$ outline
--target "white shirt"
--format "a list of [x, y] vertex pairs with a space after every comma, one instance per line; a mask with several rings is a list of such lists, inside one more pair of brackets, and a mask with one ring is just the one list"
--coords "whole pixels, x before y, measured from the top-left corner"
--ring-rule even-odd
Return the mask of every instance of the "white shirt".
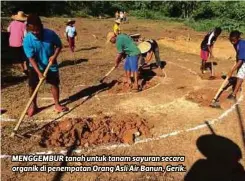
[[210, 36], [209, 36], [207, 45], [209, 45], [210, 46], [212, 42], [212, 40], [214, 37], [214, 31], [213, 31]]
[[120, 12], [120, 18], [123, 18], [124, 17], [124, 13], [122, 12]]
[[75, 34], [76, 30], [74, 26], [73, 27], [69, 26], [67, 26], [66, 29], [66, 33], [67, 33], [70, 38], [71, 36], [71, 38], [75, 36]]

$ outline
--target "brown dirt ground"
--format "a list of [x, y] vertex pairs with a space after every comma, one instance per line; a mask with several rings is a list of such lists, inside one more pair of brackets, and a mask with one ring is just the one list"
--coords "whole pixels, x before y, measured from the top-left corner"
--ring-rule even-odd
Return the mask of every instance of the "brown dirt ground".
[[137, 115], [132, 114], [122, 117], [115, 117], [104, 116], [99, 118], [93, 119], [89, 118], [83, 119], [75, 118], [77, 119], [67, 118], [59, 122], [58, 122], [45, 126], [42, 131], [40, 144], [45, 147], [68, 147], [73, 145], [77, 140], [77, 146], [87, 147], [94, 145], [99, 145], [113, 143], [122, 143], [133, 144], [136, 138], [135, 134], [139, 132], [139, 136], [146, 137], [150, 137], [150, 128], [145, 120], [139, 118]]
[[[122, 31], [126, 33], [141, 33], [144, 37], [157, 39], [160, 46], [160, 57], [167, 63], [164, 69], [166, 77], [155, 76], [146, 83], [145, 90], [138, 93], [128, 94], [123, 89], [120, 83], [124, 74], [122, 65], [107, 78], [104, 84], [99, 84], [99, 80], [107, 73], [114, 64], [116, 49], [112, 44], [105, 44], [107, 32], [111, 30], [113, 25], [112, 19], [92, 19], [76, 18], [76, 27], [78, 31], [78, 38], [75, 55], [71, 55], [64, 36], [65, 18], [53, 18], [43, 18], [44, 26], [55, 30], [60, 36], [65, 46], [58, 60], [60, 67], [60, 96], [61, 102], [69, 107], [70, 111], [64, 114], [59, 114], [54, 111], [53, 103], [49, 84], [42, 85], [38, 94], [38, 101], [41, 111], [32, 118], [25, 118], [19, 129], [20, 133], [32, 133], [31, 137], [24, 139], [16, 137], [11, 139], [9, 136], [16, 123], [3, 121], [7, 118], [18, 119], [28, 100], [28, 88], [26, 79], [22, 78], [16, 66], [2, 66], [2, 80], [5, 75], [7, 82], [2, 82], [1, 97], [1, 108], [8, 110], [2, 115], [1, 128], [1, 154], [24, 154], [52, 150], [58, 152], [65, 149], [57, 144], [57, 140], [46, 148], [39, 144], [42, 135], [47, 125], [52, 126], [47, 131], [52, 128], [58, 129], [63, 120], [82, 121], [78, 126], [84, 125], [84, 121], [93, 119], [103, 124], [104, 117], [109, 117], [112, 123], [126, 127], [130, 119], [137, 117], [134, 121], [141, 120], [155, 126], [150, 126], [150, 132], [153, 138], [179, 130], [184, 130], [202, 124], [207, 120], [215, 119], [231, 106], [231, 102], [226, 100], [226, 96], [231, 92], [229, 88], [221, 98], [221, 109], [213, 109], [208, 106], [223, 80], [221, 79], [209, 80], [204, 77], [200, 77], [200, 70], [199, 45], [205, 33], [196, 32], [180, 23], [160, 21], [138, 20], [131, 18], [129, 24], [122, 24]], [[177, 155], [185, 155], [185, 160], [182, 164], [186, 165], [188, 171], [201, 160], [207, 159], [197, 147], [197, 140], [204, 135], [214, 133], [231, 140], [238, 145], [243, 155], [239, 162], [245, 168], [244, 149], [241, 133], [241, 121], [244, 125], [245, 109], [245, 100], [218, 123], [205, 128], [143, 143], [133, 144], [129, 147], [121, 147], [113, 149], [95, 149], [98, 147], [84, 143], [88, 149], [83, 150], [81, 154], [88, 155], [120, 155], [124, 156], [131, 155], [158, 155], [162, 156]], [[130, 173], [112, 173], [93, 172], [91, 173], [66, 173], [62, 174], [62, 180], [87, 180], [91, 181], [106, 180], [155, 180], [174, 181], [183, 180], [187, 172], [152, 173], [148, 172]], [[234, 50], [224, 35], [217, 40], [214, 49], [215, 60], [217, 64], [215, 68], [216, 76], [227, 73], [232, 66], [235, 58]], [[1, 173], [2, 180], [21, 180], [25, 181], [36, 180], [53, 180], [57, 177], [57, 173], [28, 173], [18, 174], [11, 171], [12, 165], [29, 165], [33, 163], [12, 163], [10, 159], [4, 157], [1, 161]], [[45, 163], [49, 165], [59, 165], [62, 163]], [[69, 165], [82, 165], [79, 163], [65, 163]], [[124, 142], [120, 136], [117, 142]], [[157, 165], [167, 164], [169, 163], [153, 163]], [[132, 138], [132, 133], [125, 134]], [[101, 163], [101, 165], [107, 165], [112, 163]], [[213, 148], [207, 144], [206, 148]], [[181, 164], [175, 161], [174, 165]], [[55, 132], [49, 132], [51, 136]], [[107, 129], [106, 125], [102, 128]], [[86, 165], [90, 163], [81, 163]], [[104, 144], [109, 142], [102, 142]]]

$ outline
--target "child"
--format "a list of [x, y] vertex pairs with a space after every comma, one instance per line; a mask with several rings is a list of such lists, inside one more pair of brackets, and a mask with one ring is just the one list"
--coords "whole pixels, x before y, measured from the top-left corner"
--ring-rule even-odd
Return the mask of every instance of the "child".
[[8, 28], [8, 32], [10, 32], [9, 43], [10, 46], [12, 51], [12, 55], [14, 55], [14, 61], [16, 61], [19, 63], [24, 75], [28, 75], [28, 72], [26, 62], [26, 57], [23, 48], [23, 42], [24, 36], [26, 33], [26, 26], [25, 22], [27, 18], [27, 15], [24, 14], [24, 12], [20, 11], [16, 14], [18, 15], [14, 15], [11, 17], [14, 21], [11, 22]]
[[124, 12], [124, 21], [125, 23], [128, 22], [127, 14], [125, 10]]
[[74, 52], [75, 44], [75, 38], [77, 35], [76, 28], [74, 26], [75, 20], [68, 20], [66, 30], [66, 36], [68, 43], [69, 41], [69, 46], [72, 52]]
[[202, 60], [201, 64], [201, 68], [200, 68], [203, 74], [204, 73], [205, 73], [206, 66], [206, 62], [210, 56], [210, 58], [213, 58], [213, 51], [212, 53], [213, 46], [219, 35], [221, 34], [222, 30], [220, 27], [216, 27], [214, 30], [209, 32], [204, 38], [201, 44], [201, 51], [200, 55]]
[[245, 40], [241, 39], [241, 32], [240, 32], [236, 30], [231, 32], [229, 37], [230, 41], [233, 45], [235, 49], [237, 56], [237, 62], [236, 64], [228, 75], [230, 77], [231, 77], [234, 71], [237, 70], [237, 80], [236, 85], [234, 90], [228, 97], [228, 99], [236, 99], [236, 95], [239, 90], [240, 90], [242, 83], [245, 78]]
[[115, 20], [115, 23], [113, 27], [113, 32], [117, 35], [121, 33], [120, 26], [120, 20], [118, 19], [119, 20]]
[[120, 20], [122, 22], [123, 22], [124, 16], [124, 14], [121, 10], [119, 14]]
[[119, 19], [119, 13], [120, 12], [116, 11], [115, 16], [115, 20]]

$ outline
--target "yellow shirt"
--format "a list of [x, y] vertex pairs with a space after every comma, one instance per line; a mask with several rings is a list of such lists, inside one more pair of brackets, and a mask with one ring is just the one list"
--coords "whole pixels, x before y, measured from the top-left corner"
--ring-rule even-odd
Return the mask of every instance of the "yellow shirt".
[[113, 32], [118, 35], [119, 33], [120, 35], [120, 30], [121, 32], [119, 25], [115, 23], [113, 27]]

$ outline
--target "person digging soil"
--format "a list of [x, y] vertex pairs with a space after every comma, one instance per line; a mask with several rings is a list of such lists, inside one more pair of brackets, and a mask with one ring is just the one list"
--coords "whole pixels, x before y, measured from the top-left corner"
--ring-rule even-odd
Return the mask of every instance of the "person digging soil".
[[213, 46], [215, 42], [219, 36], [221, 34], [222, 30], [220, 27], [216, 27], [213, 31], [211, 31], [206, 35], [201, 43], [201, 51], [200, 55], [202, 60], [200, 70], [201, 68], [201, 71], [204, 75], [206, 68], [206, 63], [209, 58], [214, 58], [213, 53]]
[[[51, 84], [51, 91], [54, 99], [55, 105], [55, 111], [60, 112], [68, 111], [68, 108], [60, 105], [59, 100], [59, 74], [58, 69], [57, 58], [61, 50], [62, 46], [61, 40], [55, 32], [51, 30], [43, 28], [43, 25], [39, 16], [31, 14], [27, 19], [27, 26], [28, 32], [25, 38], [24, 37], [23, 45], [25, 53], [28, 58], [30, 63], [29, 74], [29, 89], [30, 95], [32, 95], [40, 79], [44, 78], [43, 77], [43, 72], [49, 63], [52, 62], [52, 65], [47, 75], [46, 80], [47, 83]], [[28, 116], [30, 117], [34, 115], [38, 110], [37, 103], [37, 96], [36, 96], [28, 110]]]
[[[138, 78], [138, 58], [140, 54], [140, 50], [138, 48], [136, 44], [131, 37], [125, 34], [121, 34], [117, 35], [113, 32], [109, 32], [107, 36], [107, 42], [110, 42], [117, 45], [116, 46], [118, 53], [116, 57], [116, 62], [115, 67], [117, 68], [119, 64], [123, 58], [124, 55], [126, 55], [126, 60], [124, 66], [124, 68], [127, 80], [128, 86], [134, 91], [139, 91]], [[131, 73], [133, 73], [134, 77], [134, 84], [132, 87]]]
[[237, 56], [237, 62], [235, 66], [233, 68], [228, 75], [228, 77], [231, 77], [234, 71], [237, 70], [237, 78], [236, 85], [233, 91], [228, 97], [228, 99], [236, 99], [236, 96], [238, 92], [241, 88], [243, 81], [245, 78], [245, 40], [241, 39], [241, 32], [240, 32], [236, 30], [230, 33], [230, 38], [229, 36], [230, 41], [234, 46]]
[[144, 67], [143, 66], [151, 61], [153, 53], [154, 53], [156, 63], [157, 69], [158, 67], [158, 71], [157, 73], [161, 76], [163, 75], [162, 70], [162, 66], [160, 57], [159, 52], [159, 47], [157, 41], [153, 39], [148, 39], [150, 40], [146, 40], [140, 43], [139, 42], [138, 48], [140, 49], [141, 53], [141, 55], [139, 59], [140, 65], [140, 67]]

